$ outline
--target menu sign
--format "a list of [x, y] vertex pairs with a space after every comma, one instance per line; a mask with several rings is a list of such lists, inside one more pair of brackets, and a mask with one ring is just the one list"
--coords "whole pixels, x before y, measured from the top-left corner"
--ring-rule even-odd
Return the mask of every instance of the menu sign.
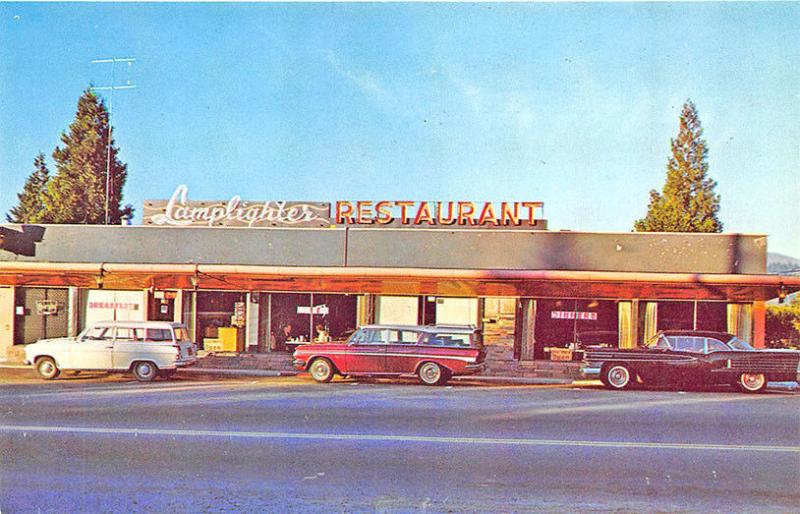
[[189, 201], [187, 185], [180, 185], [168, 200], [149, 200], [144, 202], [143, 221], [145, 225], [165, 226], [248, 227], [320, 227], [347, 226], [453, 228], [505, 228], [546, 229], [546, 221], [535, 216], [543, 209], [543, 202], [484, 202], [454, 201], [440, 202], [418, 201], [337, 201], [334, 206], [323, 202], [298, 202], [276, 201], [256, 202], [244, 201], [237, 195], [226, 201]]

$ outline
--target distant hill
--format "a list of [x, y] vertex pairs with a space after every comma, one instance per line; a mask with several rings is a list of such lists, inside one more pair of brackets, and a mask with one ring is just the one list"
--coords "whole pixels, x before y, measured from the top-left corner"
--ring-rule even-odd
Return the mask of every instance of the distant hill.
[[800, 259], [776, 253], [772, 253], [768, 252], [767, 257], [767, 272], [771, 274], [800, 275]]

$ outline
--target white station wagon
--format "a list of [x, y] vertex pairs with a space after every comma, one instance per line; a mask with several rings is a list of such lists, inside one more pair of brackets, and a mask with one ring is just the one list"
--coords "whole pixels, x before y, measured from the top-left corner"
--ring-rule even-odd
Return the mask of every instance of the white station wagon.
[[96, 323], [88, 327], [76, 337], [41, 340], [25, 347], [26, 364], [34, 364], [41, 378], [48, 380], [56, 378], [62, 370], [85, 371], [132, 372], [138, 381], [147, 382], [158, 376], [170, 378], [178, 368], [195, 364], [197, 360], [197, 346], [189, 339], [186, 327], [179, 323], [149, 321], [139, 322], [109, 321]]

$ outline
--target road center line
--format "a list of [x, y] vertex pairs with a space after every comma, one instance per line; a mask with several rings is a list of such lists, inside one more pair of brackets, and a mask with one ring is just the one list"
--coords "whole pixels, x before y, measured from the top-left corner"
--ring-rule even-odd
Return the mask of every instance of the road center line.
[[292, 433], [287, 432], [235, 431], [167, 429], [87, 427], [20, 425], [0, 425], [0, 432], [88, 434], [122, 435], [137, 436], [201, 437], [263, 439], [308, 440], [353, 442], [351, 441], [382, 442], [426, 443], [474, 445], [535, 446], [613, 448], [685, 450], [739, 451], [763, 452], [800, 453], [800, 446], [735, 445], [657, 442], [567, 440], [512, 438], [454, 437], [377, 434]]

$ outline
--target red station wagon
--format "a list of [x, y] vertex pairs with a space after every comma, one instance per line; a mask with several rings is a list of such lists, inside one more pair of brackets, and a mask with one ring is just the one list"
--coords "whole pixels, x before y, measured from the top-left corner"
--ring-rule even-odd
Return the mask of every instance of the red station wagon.
[[483, 370], [485, 357], [479, 330], [475, 326], [453, 325], [409, 326], [399, 325], [368, 325], [359, 329], [344, 343], [305, 344], [298, 347], [294, 354], [294, 365], [298, 370], [310, 372], [313, 379], [320, 383], [329, 382], [336, 373], [343, 376], [389, 376], [416, 375], [426, 385], [440, 385], [446, 383], [451, 376], [475, 374]]

